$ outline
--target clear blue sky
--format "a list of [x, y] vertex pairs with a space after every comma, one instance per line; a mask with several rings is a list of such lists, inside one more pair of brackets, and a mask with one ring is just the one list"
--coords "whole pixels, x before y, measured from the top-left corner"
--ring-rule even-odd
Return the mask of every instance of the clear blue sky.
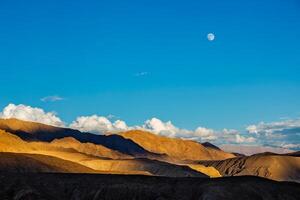
[[[243, 129], [246, 125], [264, 121], [273, 121], [285, 117], [300, 117], [300, 2], [296, 0], [236, 0], [226, 1], [222, 0], [206, 1], [195, 0], [175, 1], [156, 0], [142, 1], [111, 0], [107, 1], [54, 0], [48, 1], [34, 0], [1, 0], [0, 5], [0, 108], [5, 107], [8, 103], [23, 104], [40, 107], [48, 111], [56, 111], [63, 120], [70, 122], [78, 116], [94, 114], [103, 115], [113, 114], [124, 120], [130, 125], [139, 124], [152, 117], [157, 117], [163, 120], [170, 120], [179, 127], [192, 129], [200, 125], [216, 129], [227, 128]], [[56, 95], [66, 98], [63, 102], [41, 102], [41, 97]], [[205, 37], [210, 32], [215, 33], [217, 39], [211, 42]]]

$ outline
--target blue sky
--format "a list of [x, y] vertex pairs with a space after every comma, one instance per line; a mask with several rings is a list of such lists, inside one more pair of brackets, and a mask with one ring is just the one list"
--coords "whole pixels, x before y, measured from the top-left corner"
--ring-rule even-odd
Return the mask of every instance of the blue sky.
[[[0, 89], [1, 93], [0, 107], [3, 108], [10, 103], [29, 105], [57, 112], [62, 119], [69, 123], [78, 116], [96, 114], [105, 116], [112, 114], [124, 120], [131, 125], [140, 124], [149, 118], [156, 117], [165, 121], [170, 120], [179, 127], [194, 129], [200, 125], [214, 129], [233, 128], [241, 131], [250, 124], [255, 124], [262, 121], [269, 122], [278, 121], [284, 118], [298, 118], [300, 114], [300, 3], [296, 0], [256, 0], [250, 1], [232, 0], [198, 1], [194, 0], [178, 1], [151, 0], [147, 1], [84, 1], [76, 0], [68, 1], [0, 1]], [[40, 100], [41, 98], [54, 95], [61, 96], [64, 100], [52, 102]], [[209, 42], [206, 37], [209, 32], [216, 34], [216, 40]]]

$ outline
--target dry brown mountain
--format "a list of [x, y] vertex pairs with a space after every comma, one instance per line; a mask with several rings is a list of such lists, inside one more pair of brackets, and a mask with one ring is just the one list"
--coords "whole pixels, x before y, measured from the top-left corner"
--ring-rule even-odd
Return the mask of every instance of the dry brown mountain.
[[[165, 170], [163, 162], [153, 164], [155, 161], [145, 160], [132, 160], [132, 158], [149, 158], [173, 163], [173, 166], [179, 165], [184, 167], [184, 160], [203, 159], [222, 159], [233, 156], [215, 148], [205, 147], [196, 142], [177, 139], [173, 139], [157, 136], [150, 133], [140, 132], [134, 132], [140, 134], [139, 136], [151, 137], [151, 144], [156, 143], [161, 147], [165, 144], [165, 149], [152, 149], [144, 143], [138, 143], [141, 141], [131, 141], [136, 138], [127, 139], [120, 135], [98, 136], [92, 134], [84, 133], [74, 130], [49, 126], [42, 124], [12, 119], [0, 120], [0, 128], [14, 133], [14, 135], [21, 137], [23, 140], [16, 140], [12, 143], [18, 143], [18, 146], [11, 145], [12, 141], [8, 140], [5, 142], [11, 142], [5, 148], [13, 152], [32, 153], [54, 156], [90, 167], [96, 170], [110, 171], [112, 173], [129, 173], [162, 175], [162, 171], [167, 174], [167, 171], [161, 170], [159, 173], [156, 169], [160, 163]], [[197, 164], [186, 165], [198, 172], [207, 174], [212, 177], [219, 177], [219, 173], [213, 168]], [[37, 141], [51, 142], [51, 145], [46, 145]], [[181, 176], [185, 174], [175, 173], [172, 176]], [[30, 145], [26, 144], [24, 140], [29, 141]], [[3, 150], [5, 145], [1, 145]]]
[[235, 157], [234, 155], [211, 147], [207, 148], [201, 144], [197, 142], [189, 140], [185, 140], [174, 138], [170, 138], [153, 134], [145, 131], [136, 130], [134, 131], [130, 131], [119, 134], [128, 139], [130, 139], [148, 151], [159, 154], [165, 154], [169, 156], [178, 160], [221, 160]]
[[171, 138], [156, 135], [148, 132], [140, 131], [129, 131], [116, 136], [115, 134], [109, 135], [97, 135], [86, 133], [82, 133], [76, 130], [55, 127], [33, 122], [28, 122], [15, 119], [0, 119], [0, 129], [1, 129], [14, 134], [27, 141], [37, 141], [50, 142], [56, 139], [60, 139], [68, 137], [72, 137], [82, 143], [88, 143], [102, 146], [106, 148], [120, 153], [142, 158], [148, 158], [162, 160], [169, 160], [166, 155], [173, 159], [182, 160], [220, 160], [234, 157], [234, 155], [212, 147], [211, 145], [206, 147], [199, 143], [194, 141]]
[[[129, 131], [118, 135], [100, 136], [69, 129], [58, 128], [41, 124], [11, 119], [9, 120], [0, 120], [0, 152], [22, 153], [20, 155], [27, 155], [31, 154], [45, 156], [50, 163], [41, 163], [48, 169], [52, 169], [46, 164], [67, 162], [66, 167], [72, 163], [86, 168], [90, 170], [103, 173], [120, 174], [138, 174], [175, 177], [195, 176], [206, 177], [203, 173], [207, 174], [212, 177], [254, 175], [276, 180], [300, 181], [300, 161], [297, 153], [288, 155], [278, 155], [271, 153], [266, 153], [248, 157], [241, 157], [235, 158], [234, 155], [222, 151], [210, 144], [201, 144], [193, 141], [169, 138], [155, 135], [144, 131]], [[154, 158], [161, 161], [150, 160], [149, 157]], [[22, 156], [22, 159], [30, 159], [27, 157]], [[60, 161], [52, 161], [57, 158]], [[60, 169], [62, 172], [66, 169]], [[169, 163], [163, 161], [169, 161]]]
[[118, 135], [107, 135], [109, 136], [102, 135], [98, 135], [87, 133], [83, 133], [79, 131], [71, 129], [55, 127], [38, 123], [33, 122], [29, 122], [16, 119], [0, 119], [0, 129], [1, 129], [14, 134], [26, 141], [35, 141], [50, 142], [56, 139], [60, 139], [68, 137], [71, 137], [83, 143], [92, 143], [97, 145], [101, 145], [112, 150], [117, 151], [121, 153], [131, 155], [137, 157], [159, 157], [161, 156], [147, 151], [143, 148], [137, 144], [130, 140], [124, 138]]
[[300, 158], [298, 157], [283, 155], [275, 155], [266, 153], [268, 154], [261, 154], [255, 155], [248, 157], [240, 157], [219, 161], [203, 161], [198, 163], [208, 166], [211, 166], [215, 168], [224, 176], [242, 176], [249, 175], [258, 176], [274, 180], [281, 181], [293, 181], [300, 182]]
[[142, 158], [144, 159], [117, 160], [96, 160], [88, 161], [84, 162], [84, 165], [89, 167], [95, 169], [103, 171], [122, 172], [122, 174], [126, 174], [127, 171], [132, 173], [136, 172], [140, 172], [136, 174], [142, 174], [142, 173], [150, 175], [160, 176], [175, 177], [210, 177], [206, 175], [205, 176], [205, 172], [206, 166], [202, 174], [201, 170], [194, 169], [190, 167], [186, 166], [177, 165], [159, 161]]
[[[67, 138], [59, 140], [55, 140], [51, 143], [41, 142], [27, 142], [12, 134], [0, 130], [0, 152], [7, 152], [20, 153], [44, 155], [54, 157], [63, 160], [81, 165], [103, 173], [120, 174], [140, 174], [161, 176], [180, 177], [190, 176], [199, 177], [208, 177], [197, 170], [193, 170], [192, 168], [185, 166], [180, 166], [173, 164], [153, 160], [145, 159], [135, 159], [129, 156], [116, 154], [116, 152], [110, 151], [98, 145], [81, 143], [72, 138]], [[114, 159], [112, 158], [108, 158], [111, 154], [120, 156]], [[108, 151], [108, 154], [105, 152]]]

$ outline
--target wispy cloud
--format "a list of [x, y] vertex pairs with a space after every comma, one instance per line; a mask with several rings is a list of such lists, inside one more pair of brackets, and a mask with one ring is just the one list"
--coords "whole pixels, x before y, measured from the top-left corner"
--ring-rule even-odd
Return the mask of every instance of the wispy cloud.
[[146, 76], [150, 74], [150, 73], [145, 71], [143, 72], [139, 72], [135, 74], [134, 75], [134, 76], [139, 77]]
[[109, 119], [113, 119], [118, 117], [114, 116], [116, 115], [111, 114], [107, 115], [108, 120]]
[[57, 95], [52, 95], [54, 96], [47, 96], [40, 99], [41, 101], [46, 102], [51, 102], [60, 101], [64, 100], [64, 98]]

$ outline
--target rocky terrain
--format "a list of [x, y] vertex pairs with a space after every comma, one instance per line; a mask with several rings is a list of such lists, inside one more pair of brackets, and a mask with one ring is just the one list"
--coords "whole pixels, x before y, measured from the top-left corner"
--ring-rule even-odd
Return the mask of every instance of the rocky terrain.
[[236, 177], [212, 179], [194, 178], [172, 178], [160, 177], [138, 176], [102, 175], [66, 174], [44, 174], [40, 173], [22, 174], [0, 173], [0, 193], [1, 199], [20, 199], [41, 200], [66, 199], [75, 200], [79, 199], [94, 200], [98, 199], [113, 200], [133, 200], [196, 200], [216, 200], [220, 199], [225, 200], [239, 199], [248, 200], [260, 199], [269, 200], [295, 200], [299, 199], [300, 193], [300, 184], [287, 182], [278, 182], [256, 177]]

